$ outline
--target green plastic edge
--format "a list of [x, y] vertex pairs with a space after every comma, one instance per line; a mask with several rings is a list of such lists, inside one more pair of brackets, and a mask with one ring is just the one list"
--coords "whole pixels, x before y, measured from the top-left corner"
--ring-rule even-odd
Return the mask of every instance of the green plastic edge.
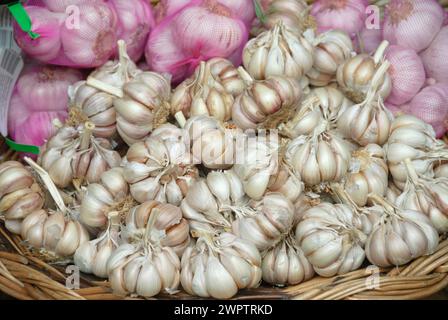
[[258, 0], [254, 0], [255, 12], [258, 19], [263, 23], [267, 22], [266, 21], [266, 16], [263, 11], [261, 6]]
[[26, 145], [17, 143], [10, 139], [5, 137], [6, 144], [10, 147], [9, 148], [15, 151], [21, 152], [34, 154], [37, 155], [40, 153], [40, 150], [38, 146], [30, 145]]
[[32, 31], [32, 22], [27, 12], [23, 6], [20, 2], [16, 2], [8, 5], [8, 8], [11, 14], [17, 22], [23, 31], [27, 33], [32, 39], [36, 39], [40, 37], [40, 35], [39, 34]]

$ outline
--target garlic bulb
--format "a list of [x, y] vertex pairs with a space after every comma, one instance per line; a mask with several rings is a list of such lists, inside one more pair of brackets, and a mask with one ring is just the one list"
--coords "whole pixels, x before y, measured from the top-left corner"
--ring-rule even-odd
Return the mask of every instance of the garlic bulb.
[[317, 86], [325, 86], [335, 79], [338, 68], [344, 61], [350, 58], [353, 51], [354, 51], [352, 42], [348, 34], [340, 30], [329, 30], [319, 35], [315, 40], [313, 44], [315, 46], [314, 55], [314, 63], [312, 69], [307, 74], [311, 84]]
[[105, 64], [91, 73], [86, 81], [79, 81], [69, 88], [70, 105], [72, 109], [72, 115], [76, 109], [81, 110], [84, 116], [96, 126], [92, 133], [96, 136], [106, 138], [112, 137], [116, 131], [116, 112], [113, 106], [113, 101], [117, 98], [122, 96], [122, 89], [123, 85], [136, 75], [139, 71], [126, 52], [126, 47], [123, 40], [118, 40], [119, 56], [119, 60], [115, 61], [109, 61]]
[[230, 61], [220, 58], [216, 58], [206, 62], [201, 62], [194, 75], [183, 82], [175, 89], [171, 98], [171, 113], [175, 114], [182, 111], [187, 118], [197, 115], [205, 115], [213, 117], [220, 121], [228, 121], [231, 117], [231, 110], [234, 100], [234, 95], [241, 94], [245, 88], [245, 84], [240, 77], [236, 69]]
[[408, 173], [408, 178], [405, 185], [403, 193], [398, 196], [394, 202], [400, 209], [412, 210], [424, 213], [439, 232], [440, 233], [448, 232], [448, 178], [435, 178], [419, 177], [412, 165], [411, 160], [407, 159], [405, 161], [405, 166]]
[[[297, 201], [302, 194], [302, 192], [304, 189], [304, 185], [300, 178], [298, 172], [294, 173], [287, 165], [282, 163], [275, 174], [270, 177], [267, 188], [265, 194], [268, 192], [280, 193], [284, 195], [287, 199], [293, 202]], [[245, 192], [248, 194], [248, 191]]]
[[125, 225], [121, 231], [121, 238], [128, 242], [135, 242], [144, 237], [147, 224], [152, 214], [157, 214], [157, 218], [153, 227], [164, 235], [160, 242], [162, 246], [171, 248], [180, 257], [190, 242], [189, 228], [188, 221], [182, 217], [182, 212], [179, 207], [174, 206], [170, 204], [165, 204], [155, 201], [148, 201], [131, 209], [127, 215]]
[[119, 166], [121, 162], [121, 158], [118, 152], [112, 150], [112, 144], [106, 139], [93, 137], [92, 133], [95, 127], [90, 121], [84, 124], [76, 127], [68, 126], [61, 127], [53, 137], [46, 143], [38, 160], [39, 164], [49, 173], [52, 179], [57, 186], [63, 188], [69, 186], [75, 179], [81, 182], [95, 183], [100, 180], [102, 173], [111, 168]]
[[21, 237], [25, 242], [36, 249], [43, 250], [48, 254], [63, 258], [72, 256], [83, 243], [89, 241], [89, 235], [85, 228], [77, 221], [71, 219], [61, 212], [48, 212], [44, 210], [37, 210], [28, 215], [22, 223]]
[[252, 244], [229, 233], [223, 233], [213, 239], [210, 235], [201, 236], [194, 247], [188, 247], [181, 260], [182, 269], [181, 274], [181, 283], [186, 292], [192, 295], [203, 297], [210, 297], [218, 299], [228, 299], [232, 297], [241, 289], [258, 287], [261, 280], [261, 258], [259, 252]]
[[258, 127], [271, 128], [276, 128], [278, 124], [286, 121], [298, 107], [302, 94], [301, 83], [295, 79], [282, 76], [273, 76], [261, 81], [254, 81], [240, 66], [239, 71], [242, 76], [250, 85], [244, 92], [236, 98], [232, 110], [232, 119], [237, 126], [242, 129], [254, 129]]
[[114, 293], [123, 296], [133, 294], [148, 298], [156, 295], [163, 291], [167, 293], [172, 294], [176, 292], [180, 281], [180, 260], [171, 248], [145, 246], [134, 244], [123, 244], [114, 251], [107, 264], [107, 268], [109, 276], [109, 281]]
[[420, 212], [411, 210], [401, 210], [395, 207], [380, 197], [376, 196], [372, 200], [380, 204], [382, 209], [385, 213], [379, 222], [375, 224], [373, 230], [367, 239], [365, 246], [366, 255], [370, 262], [380, 267], [397, 266], [403, 265], [416, 258], [426, 255], [432, 254], [437, 248], [439, 241], [438, 233], [427, 216]]
[[354, 222], [356, 219], [355, 213], [346, 204], [338, 204], [322, 203], [307, 210], [304, 215], [302, 220], [297, 226], [295, 232], [296, 241], [300, 246], [308, 260], [313, 266], [317, 274], [326, 277], [330, 277], [339, 274], [344, 274], [359, 268], [364, 260], [365, 256], [363, 246], [366, 236], [361, 230], [356, 227]]
[[44, 204], [44, 196], [40, 187], [36, 182], [31, 172], [19, 162], [15, 161], [6, 161], [0, 165], [0, 212], [5, 221], [5, 227], [10, 231], [16, 234], [21, 234], [23, 219], [30, 214], [42, 208]]
[[142, 140], [146, 137], [156, 128], [165, 122], [169, 114], [169, 100], [171, 91], [170, 80], [164, 75], [153, 72], [141, 72], [123, 86], [124, 97], [114, 100], [113, 104], [117, 113], [117, 130], [123, 140], [129, 145]]
[[[338, 67], [337, 74], [337, 82], [348, 98], [357, 103], [360, 103], [365, 100], [367, 93], [370, 89], [372, 84], [371, 83], [377, 71], [384, 63], [383, 59], [384, 55], [384, 52], [388, 45], [388, 41], [383, 41], [376, 51], [373, 57], [366, 54], [360, 54], [346, 60], [343, 64]], [[376, 90], [383, 99], [387, 98], [392, 89], [392, 82], [388, 73], [383, 73], [379, 79], [377, 79]]]
[[312, 19], [310, 19], [308, 6], [305, 0], [263, 0], [259, 2], [263, 9], [265, 16], [264, 21], [256, 20], [250, 34], [257, 35], [266, 30], [270, 30], [281, 21], [289, 30], [298, 34], [302, 33], [302, 31], [308, 27], [312, 27], [313, 25]]
[[130, 147], [126, 156], [126, 161], [124, 169], [124, 176], [126, 180], [130, 185], [130, 191], [135, 200], [141, 203], [152, 200], [179, 205], [192, 181], [197, 175], [197, 171], [191, 163], [192, 163], [188, 145], [189, 141], [183, 130], [178, 128], [171, 124], [164, 124], [157, 129], [147, 138], [144, 141], [135, 143]]
[[264, 32], [257, 37], [247, 42], [243, 52], [243, 64], [245, 68], [252, 77], [257, 80], [263, 80], [273, 76], [284, 76], [299, 79], [309, 71], [313, 65], [313, 59], [314, 49], [310, 42], [303, 36], [295, 34], [285, 27], [280, 21], [270, 30]]
[[237, 128], [227, 128], [220, 122], [214, 118], [203, 115], [191, 117], [185, 124], [181, 113], [177, 114], [178, 118], [183, 125], [185, 130], [188, 134], [191, 142], [191, 151], [193, 158], [194, 164], [201, 164], [210, 169], [226, 169], [231, 167], [235, 162], [235, 153], [238, 137], [242, 137], [242, 132]]
[[270, 284], [280, 286], [291, 285], [295, 285], [308, 280], [314, 276], [314, 271], [313, 267], [309, 262], [303, 253], [302, 249], [297, 245], [294, 236], [290, 235], [274, 247], [264, 253], [262, 261], [262, 276], [264, 281]]
[[129, 187], [124, 178], [124, 172], [123, 168], [118, 167], [107, 171], [102, 174], [99, 182], [91, 184], [87, 187], [87, 190], [82, 200], [80, 211], [80, 220], [86, 225], [92, 227], [102, 227], [106, 226], [110, 215], [125, 215], [133, 204], [133, 200], [129, 195]]
[[244, 192], [242, 183], [231, 169], [226, 171], [213, 171], [209, 173], [205, 179], [199, 179], [190, 186], [184, 200], [182, 201], [181, 206], [184, 218], [188, 220], [190, 224], [190, 229], [194, 231], [201, 230], [207, 230], [212, 231], [215, 229], [223, 231], [230, 230], [234, 211], [248, 211], [247, 204], [247, 199]]
[[74, 255], [74, 262], [77, 267], [79, 267], [82, 272], [94, 275], [101, 278], [108, 278], [107, 265], [108, 260], [114, 251], [117, 249], [119, 240], [119, 225], [115, 222], [109, 226], [108, 229], [101, 233], [97, 239], [85, 242], [79, 246]]
[[362, 207], [370, 203], [368, 197], [369, 193], [374, 193], [380, 196], [385, 196], [388, 188], [388, 167], [385, 158], [385, 151], [379, 146], [374, 144], [370, 144], [365, 147], [353, 152], [349, 172], [343, 183], [345, 189], [353, 200], [358, 206]]
[[434, 175], [434, 166], [444, 159], [448, 159], [448, 154], [445, 143], [436, 139], [434, 130], [432, 127], [416, 117], [408, 115], [403, 115], [396, 118], [392, 124], [390, 136], [388, 142], [385, 146], [389, 168], [396, 186], [403, 190], [407, 177], [407, 172], [403, 162], [409, 157], [415, 170], [419, 175], [423, 175], [432, 178]]
[[335, 123], [339, 114], [344, 112], [349, 107], [353, 105], [353, 102], [346, 98], [342, 92], [334, 87], [327, 86], [325, 87], [317, 88], [313, 89], [307, 97], [301, 104], [294, 116], [287, 123], [280, 125], [279, 129], [283, 135], [291, 138], [295, 138], [301, 135], [309, 135], [320, 125], [325, 121], [330, 121], [331, 123]]
[[286, 197], [279, 193], [268, 193], [259, 201], [251, 201], [250, 207], [244, 210], [234, 210], [238, 218], [232, 223], [232, 232], [243, 239], [247, 240], [252, 243], [261, 251], [265, 250], [276, 245], [289, 232], [292, 227], [295, 212], [293, 204]]
[[294, 139], [289, 143], [286, 151], [285, 160], [295, 171], [300, 174], [301, 180], [308, 186], [313, 186], [324, 182], [341, 180], [348, 170], [351, 157], [351, 147], [346, 141], [334, 133], [325, 129], [325, 123], [316, 129], [311, 136], [302, 135]]

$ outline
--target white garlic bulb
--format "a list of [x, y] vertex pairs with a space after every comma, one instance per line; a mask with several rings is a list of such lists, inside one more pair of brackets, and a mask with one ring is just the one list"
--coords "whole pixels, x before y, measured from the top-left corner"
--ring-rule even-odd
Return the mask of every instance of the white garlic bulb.
[[314, 55], [314, 63], [312, 69], [307, 74], [311, 84], [317, 86], [325, 86], [335, 79], [338, 68], [344, 61], [350, 58], [353, 51], [353, 45], [350, 38], [346, 32], [339, 30], [330, 30], [325, 32], [324, 32], [317, 36], [313, 44], [315, 46]]
[[209, 173], [205, 179], [199, 179], [191, 185], [181, 205], [183, 216], [190, 222], [190, 229], [195, 230], [210, 230], [215, 228], [219, 230], [230, 230], [233, 217], [233, 210], [247, 210], [247, 199], [244, 192], [242, 183], [232, 170], [222, 171], [213, 171]]
[[296, 110], [299, 105], [302, 94], [301, 83], [296, 79], [283, 76], [272, 76], [264, 80], [255, 80], [249, 76], [245, 70], [240, 67], [239, 71], [242, 76], [249, 84], [248, 88], [240, 95], [235, 100], [232, 110], [232, 120], [240, 129], [254, 129], [258, 127], [269, 128], [276, 128], [279, 124], [288, 120]]
[[406, 158], [405, 165], [408, 173], [408, 177], [403, 192], [395, 199], [394, 203], [401, 209], [412, 210], [424, 213], [440, 233], [448, 232], [448, 178], [435, 178], [419, 177], [412, 165], [410, 160]]
[[114, 294], [125, 296], [131, 294], [149, 298], [154, 296], [162, 292], [172, 294], [176, 292], [180, 281], [180, 262], [178, 257], [174, 251], [170, 248], [155, 246], [147, 246], [135, 244], [122, 244], [114, 251], [107, 264], [107, 268], [109, 276], [109, 281]]
[[353, 152], [349, 172], [343, 182], [343, 186], [352, 199], [358, 206], [362, 207], [370, 203], [368, 197], [371, 192], [381, 196], [385, 196], [388, 188], [388, 167], [385, 158], [385, 151], [378, 145], [374, 144], [370, 144], [365, 147]]
[[114, 100], [114, 106], [117, 113], [117, 130], [123, 140], [129, 145], [142, 140], [148, 136], [155, 128], [166, 122], [169, 112], [169, 102], [171, 91], [170, 80], [164, 75], [159, 74], [155, 72], [141, 72], [130, 81], [123, 86], [124, 97]]
[[92, 227], [105, 227], [111, 214], [125, 215], [133, 204], [133, 200], [129, 195], [129, 187], [125, 179], [124, 180], [123, 168], [118, 167], [107, 171], [102, 174], [99, 182], [91, 184], [87, 188], [87, 190], [82, 200], [80, 210], [80, 220], [86, 225]]
[[329, 277], [339, 274], [344, 274], [359, 268], [364, 260], [365, 256], [363, 246], [366, 236], [356, 225], [357, 218], [354, 212], [347, 205], [339, 204], [322, 203], [307, 210], [304, 215], [302, 220], [297, 226], [295, 231], [296, 241], [300, 246], [308, 260], [313, 266], [316, 273], [322, 276]]
[[308, 280], [314, 276], [314, 271], [313, 267], [309, 262], [303, 253], [301, 248], [297, 245], [294, 236], [290, 235], [273, 248], [269, 249], [263, 254], [262, 263], [262, 277], [264, 281], [270, 284], [278, 286], [295, 285]]
[[75, 179], [81, 182], [95, 183], [99, 181], [102, 173], [111, 168], [119, 166], [121, 162], [121, 158], [118, 152], [114, 151], [110, 142], [103, 138], [96, 138], [91, 135], [95, 127], [91, 122], [86, 122], [85, 124], [77, 127], [65, 126], [60, 128], [53, 137], [47, 141], [38, 160], [39, 164], [47, 171], [54, 182], [57, 186], [63, 188], [69, 186]]
[[117, 249], [119, 241], [119, 227], [117, 223], [109, 225], [109, 228], [100, 234], [97, 239], [85, 242], [79, 246], [75, 253], [73, 258], [76, 266], [79, 267], [82, 272], [94, 275], [101, 278], [108, 278], [107, 265], [108, 260], [114, 251]]
[[44, 197], [43, 192], [30, 171], [19, 162], [15, 161], [6, 161], [0, 165], [0, 212], [5, 221], [5, 227], [10, 231], [16, 234], [21, 234], [22, 224], [23, 219], [33, 212], [42, 208], [44, 204]]
[[152, 214], [158, 214], [157, 218], [154, 224], [154, 228], [165, 235], [160, 242], [162, 246], [172, 248], [180, 258], [190, 242], [189, 227], [188, 221], [182, 217], [182, 212], [179, 207], [174, 206], [170, 204], [165, 204], [155, 201], [149, 201], [132, 208], [126, 216], [125, 226], [122, 227], [121, 232], [121, 238], [128, 242], [135, 242], [144, 237], [147, 224]]
[[308, 27], [312, 27], [313, 25], [312, 19], [309, 15], [309, 8], [305, 0], [269, 0], [260, 2], [264, 9], [265, 18], [264, 21], [256, 20], [251, 30], [251, 34], [258, 35], [266, 30], [271, 30], [276, 25], [281, 22], [292, 32], [300, 34]]
[[51, 255], [62, 258], [72, 256], [83, 243], [89, 241], [89, 235], [83, 225], [77, 221], [71, 219], [61, 212], [48, 212], [44, 210], [37, 210], [30, 214], [23, 220], [21, 234], [23, 240], [32, 247], [42, 250]]
[[297, 172], [293, 172], [293, 170], [283, 163], [278, 169], [276, 173], [270, 177], [268, 185], [265, 193], [270, 192], [279, 193], [283, 194], [286, 198], [292, 202], [296, 202], [300, 197], [304, 189], [304, 183], [301, 181], [300, 176]]
[[[368, 92], [372, 86], [372, 81], [379, 68], [383, 65], [388, 63], [387, 61], [383, 61], [384, 53], [389, 43], [387, 41], [383, 41], [375, 52], [374, 56], [370, 56], [366, 54], [359, 54], [348, 59], [341, 65], [339, 67], [337, 71], [337, 82], [348, 98], [349, 98], [356, 103], [360, 103], [365, 100]], [[386, 99], [389, 95], [392, 89], [392, 81], [390, 76], [386, 71], [379, 76], [375, 85], [375, 90], [382, 99]]]
[[427, 216], [420, 212], [411, 210], [401, 210], [395, 207], [380, 197], [377, 196], [372, 199], [379, 204], [381, 204], [381, 208], [385, 213], [375, 225], [365, 244], [365, 249], [366, 255], [370, 262], [380, 267], [397, 266], [403, 265], [416, 258], [426, 255], [432, 254], [437, 248], [439, 241], [438, 233]]
[[[191, 117], [184, 125], [184, 129], [188, 133], [191, 143], [191, 151], [193, 158], [194, 164], [201, 164], [210, 169], [229, 169], [235, 162], [235, 151], [237, 143], [239, 137], [243, 137], [241, 130], [233, 128], [226, 128], [224, 125], [214, 118], [203, 115]], [[182, 119], [179, 120], [183, 123]]]
[[181, 111], [188, 119], [190, 116], [203, 115], [210, 116], [220, 121], [227, 121], [231, 119], [231, 111], [234, 100], [234, 95], [241, 94], [245, 88], [245, 84], [240, 77], [237, 70], [230, 61], [225, 60], [221, 58], [215, 58], [213, 61], [201, 62], [192, 77], [181, 83], [173, 92], [171, 99], [171, 112], [173, 115]]
[[232, 223], [232, 232], [243, 239], [247, 240], [252, 243], [261, 251], [265, 250], [276, 245], [289, 232], [293, 225], [295, 211], [292, 203], [286, 197], [279, 193], [268, 193], [259, 201], [251, 201], [249, 210], [236, 210], [237, 219]]
[[434, 131], [432, 127], [416, 117], [409, 115], [403, 115], [396, 118], [392, 124], [390, 137], [385, 147], [389, 168], [396, 186], [403, 190], [407, 177], [407, 172], [404, 163], [405, 160], [409, 158], [418, 175], [423, 175], [431, 178], [434, 177], [434, 166], [440, 162], [440, 160], [448, 159], [448, 154], [445, 143], [436, 139]]
[[314, 49], [311, 43], [305, 37], [292, 32], [280, 22], [270, 30], [264, 32], [255, 38], [246, 43], [243, 53], [243, 64], [245, 68], [252, 77], [257, 80], [261, 80], [266, 79], [272, 76], [284, 76], [299, 79], [309, 71], [313, 65], [313, 59]]
[[353, 105], [353, 102], [346, 98], [342, 92], [334, 87], [327, 86], [325, 87], [313, 89], [303, 102], [301, 104], [294, 116], [285, 124], [280, 126], [281, 133], [291, 138], [295, 138], [301, 135], [309, 135], [321, 124], [325, 121], [328, 121], [335, 124], [339, 114], [343, 113], [347, 108]]
[[87, 81], [82, 81], [78, 82], [69, 88], [70, 106], [82, 111], [82, 114], [96, 126], [92, 133], [96, 136], [106, 138], [112, 137], [116, 131], [116, 112], [113, 106], [113, 101], [117, 98], [122, 96], [122, 86], [140, 72], [134, 63], [129, 57], [126, 51], [126, 46], [123, 40], [118, 40], [119, 60], [115, 61], [109, 61], [99, 68], [92, 72], [89, 76]]
[[189, 149], [189, 141], [185, 134], [186, 132], [178, 128], [171, 124], [164, 124], [157, 129], [148, 137], [143, 141], [132, 144], [127, 153], [124, 168], [124, 176], [126, 180], [130, 185], [130, 191], [135, 200], [141, 203], [152, 200], [179, 205], [185, 194], [189, 186], [197, 175], [197, 169], [192, 165], [192, 161]]
[[325, 130], [325, 124], [319, 128], [316, 128], [311, 136], [302, 135], [292, 140], [288, 145], [286, 152], [285, 160], [295, 171], [299, 173], [302, 181], [308, 186], [312, 186], [322, 183], [320, 182], [339, 181], [344, 177], [348, 170], [351, 157], [351, 146], [344, 140], [333, 132]]
[[181, 274], [181, 283], [186, 292], [192, 295], [203, 297], [210, 297], [218, 299], [228, 299], [234, 296], [239, 290], [249, 288], [254, 288], [258, 287], [261, 280], [261, 258], [259, 252], [252, 244], [229, 233], [222, 233], [214, 239], [208, 235], [201, 236], [197, 241], [195, 246], [187, 248], [181, 260], [182, 269]]

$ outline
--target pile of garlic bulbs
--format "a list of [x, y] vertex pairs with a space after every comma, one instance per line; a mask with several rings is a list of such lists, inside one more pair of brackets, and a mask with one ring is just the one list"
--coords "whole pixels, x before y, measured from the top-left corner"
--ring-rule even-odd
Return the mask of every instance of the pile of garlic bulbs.
[[47, 142], [36, 164], [28, 160], [29, 168], [16, 161], [0, 164], [0, 216], [9, 231], [21, 236], [30, 247], [60, 259], [72, 259], [82, 272], [108, 279], [114, 294], [152, 297], [162, 292], [170, 294], [183, 290], [192, 295], [225, 299], [233, 297], [241, 290], [266, 285], [282, 286], [295, 285], [310, 279], [316, 274], [325, 277], [346, 274], [368, 263], [383, 267], [399, 266], [435, 251], [441, 233], [448, 232], [448, 146], [436, 137], [432, 127], [410, 115], [395, 117], [383, 105], [391, 90], [389, 63], [383, 56], [388, 42], [383, 42], [373, 55], [355, 53], [349, 36], [342, 31], [331, 31], [315, 36], [314, 30], [305, 28], [307, 14], [292, 16], [287, 24], [281, 18], [292, 1], [274, 0], [269, 19], [262, 27], [267, 29], [246, 44], [243, 55], [243, 67], [236, 66], [226, 59], [216, 58], [200, 63], [193, 75], [172, 89], [168, 74], [140, 70], [130, 61], [121, 42], [119, 60], [109, 62], [92, 73], [87, 80], [69, 89], [72, 115]]

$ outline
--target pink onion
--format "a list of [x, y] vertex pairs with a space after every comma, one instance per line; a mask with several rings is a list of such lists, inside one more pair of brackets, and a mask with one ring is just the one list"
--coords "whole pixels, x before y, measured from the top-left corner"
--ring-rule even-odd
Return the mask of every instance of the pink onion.
[[248, 31], [244, 23], [235, 16], [229, 8], [221, 4], [216, 0], [195, 0], [176, 14], [168, 17], [152, 31], [146, 49], [146, 58], [151, 68], [158, 72], [168, 72], [172, 74], [174, 82], [179, 82], [192, 73], [200, 62], [215, 57], [230, 58], [234, 64], [241, 64], [242, 50], [248, 38]]
[[425, 72], [422, 61], [418, 55], [413, 49], [409, 49], [394, 45], [388, 47], [386, 54], [386, 58], [390, 63], [391, 65], [388, 71], [392, 79], [392, 90], [387, 100], [389, 102], [396, 105], [401, 105], [411, 100], [419, 91], [423, 86], [426, 79]]
[[368, 0], [318, 0], [313, 3], [311, 10], [311, 14], [315, 17], [318, 27], [318, 31], [322, 32], [333, 29], [339, 29], [344, 31], [353, 36], [363, 28], [366, 16], [365, 11], [368, 4]]
[[117, 38], [125, 41], [128, 54], [133, 61], [137, 61], [142, 57], [147, 40], [148, 39], [150, 30], [155, 24], [151, 8], [147, 1], [148, 0], [109, 0], [109, 4], [114, 8], [118, 18], [118, 29]]
[[378, 29], [372, 28], [374, 29], [367, 29], [365, 25], [360, 32], [355, 36], [354, 41], [354, 45], [358, 53], [373, 53], [378, 47], [383, 40], [382, 30], [382, 26]]
[[448, 65], [447, 61], [448, 55], [448, 26], [444, 26], [439, 32], [431, 44], [421, 55], [422, 60], [428, 77], [432, 78], [439, 82], [448, 83]]
[[409, 104], [409, 108], [407, 112], [419, 118], [432, 125], [438, 137], [442, 137], [447, 130], [448, 120], [448, 84], [439, 84], [431, 85], [424, 88], [413, 98]]
[[444, 13], [443, 9], [436, 0], [393, 0], [386, 6], [385, 15], [385, 20], [383, 34], [384, 39], [389, 41], [390, 43], [413, 49], [417, 52], [419, 52], [427, 48], [438, 32], [441, 29], [444, 17]]
[[84, 4], [91, 4], [95, 2], [104, 2], [104, 0], [43, 0], [39, 1], [33, 0], [28, 2], [29, 5], [31, 1], [37, 3], [41, 2], [47, 8], [51, 11], [56, 12], [65, 13], [67, 7], [73, 5], [78, 6]]
[[393, 115], [397, 117], [397, 116], [408, 113], [409, 107], [409, 106], [410, 105], [406, 104], [399, 106], [386, 102], [385, 105], [389, 111], [390, 111], [394, 114]]
[[[244, 22], [249, 27], [255, 17], [255, 10], [253, 0], [217, 0], [219, 3], [224, 5], [230, 9], [234, 15]], [[164, 18], [171, 15], [176, 13], [184, 7], [192, 2], [191, 0], [161, 0], [157, 7], [156, 19], [158, 23]]]
[[19, 143], [41, 146], [48, 137], [53, 134], [55, 129], [51, 121], [56, 118], [63, 122], [67, 116], [67, 110], [68, 100], [67, 91], [69, 86], [82, 79], [82, 75], [78, 70], [48, 66], [29, 66], [23, 72], [19, 78], [15, 87], [10, 103], [8, 117], [8, 133], [13, 140]]

